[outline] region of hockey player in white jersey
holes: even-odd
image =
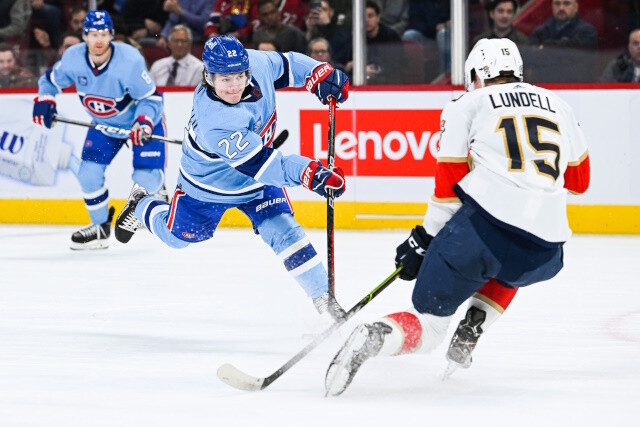
[[[192,243],[206,240],[212,237],[225,210],[236,207],[249,217],[255,230],[281,259],[287,269],[313,301],[319,312],[337,320],[345,314],[328,290],[327,274],[316,251],[295,219],[284,187],[301,185],[325,197],[330,188],[338,198],[345,190],[344,174],[338,166],[332,172],[314,160],[297,155],[284,155],[271,147],[276,127],[275,89],[304,86],[326,104],[331,96],[343,103],[348,97],[348,79],[344,73],[301,54],[246,50],[234,36],[212,37],[206,42],[202,58],[204,63],[204,79],[195,89],[191,117],[185,131],[178,184],[170,204],[147,195],[146,189],[134,185],[127,204],[116,220],[115,237],[126,244],[141,224],[172,248],[183,248]]]
[[[152,134],[164,136],[165,132],[163,121],[163,101],[147,71],[144,59],[134,47],[120,43],[113,43],[113,22],[106,11],[89,11],[83,22],[83,43],[70,47],[52,69],[40,78],[38,94],[33,109],[33,122],[49,128],[54,124],[57,112],[55,98],[64,88],[74,85],[81,102],[94,123],[123,128],[131,129],[130,137],[133,144],[133,180],[154,193],[162,190],[164,185],[165,143],[151,142],[142,146],[142,142]],[[82,151],[82,161],[77,175],[92,224],[79,230],[72,235],[71,249],[100,249],[108,247],[113,210],[108,208],[109,192],[105,185],[105,170],[128,138],[116,133],[89,129]]]
[[[571,236],[566,211],[566,192],[583,193],[588,188],[590,176],[588,152],[584,135],[569,106],[550,91],[522,82],[522,61],[516,45],[508,39],[483,39],[476,44],[465,64],[465,82],[468,92],[445,106],[441,116],[441,137],[438,149],[435,189],[422,225],[415,227],[407,240],[397,248],[396,265],[402,267],[401,279],[416,281],[412,297],[413,308],[391,314],[372,324],[362,324],[355,329],[332,361],[326,373],[326,390],[329,395],[339,395],[347,388],[364,362],[372,356],[432,351],[443,341],[451,318],[460,305],[489,282],[494,281],[505,287],[517,288],[553,278],[562,268],[563,243]],[[478,314],[469,324],[476,329],[486,327],[490,320]]]

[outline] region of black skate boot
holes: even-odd
[[[321,315],[322,316],[331,318],[329,323],[337,322],[338,323],[344,322],[346,319],[346,314],[335,298],[332,293],[326,292],[320,296],[313,299],[313,303],[316,308]]]
[[[336,355],[330,364],[326,373],[325,382],[326,395],[337,396],[345,391],[364,362],[370,358],[376,356],[380,351],[384,342],[385,336],[393,331],[390,326],[382,322],[378,322],[371,324],[363,324],[356,327],[343,346]]]
[[[446,371],[452,371],[444,376],[449,377],[458,367],[466,369],[470,367],[472,362],[472,353],[483,331],[481,327],[486,318],[486,311],[473,306],[468,309],[464,319],[459,324],[451,340],[446,356],[450,363]]]
[[[115,236],[118,241],[122,243],[127,243],[136,231],[143,226],[138,220],[135,215],[135,210],[137,205],[142,198],[148,195],[147,191],[144,188],[134,184],[127,202],[125,206],[117,218],[115,228]]]
[[[69,249],[76,250],[84,250],[105,249],[109,247],[108,240],[110,233],[111,225],[115,211],[113,206],[109,208],[107,221],[101,224],[93,224],[74,232],[71,238],[72,242]]]

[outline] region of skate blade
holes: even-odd
[[[458,363],[450,361],[444,372],[442,377],[442,381],[445,381],[450,378],[453,374],[460,366]]]
[[[362,348],[367,340],[369,335],[368,329],[363,324],[354,331],[339,353],[344,353],[336,357],[336,362],[327,371],[325,379],[325,397],[332,396],[337,396],[343,393],[350,385],[349,378],[352,375],[346,367],[351,360],[356,349]]]
[[[105,238],[104,241],[100,241],[92,242],[87,244],[77,243],[71,242],[70,249],[75,251],[94,250],[107,249],[109,246],[108,242]]]

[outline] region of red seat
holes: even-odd
[[[193,44],[191,50],[191,54],[200,60],[202,59],[202,54],[204,50],[204,44]]]
[[[167,49],[153,45],[146,45],[142,47],[143,51],[143,54],[150,68],[151,66],[156,60],[169,56],[169,52]]]

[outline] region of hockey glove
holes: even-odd
[[[152,135],[153,123],[150,118],[146,116],[139,115],[133,124],[130,135],[131,140],[133,145],[140,146],[146,144],[148,140]]]
[[[404,280],[414,280],[417,276],[428,246],[433,238],[426,231],[423,226],[419,225],[411,230],[410,237],[397,247],[396,252],[395,263],[396,267],[403,267],[399,277]]]
[[[346,185],[344,177],[344,173],[341,168],[337,167],[332,171],[322,166],[320,162],[316,161],[311,161],[304,170],[302,174],[302,186],[315,192],[323,197],[327,197],[327,190],[330,189],[334,190],[333,194],[336,198],[341,196],[345,192]]]
[[[334,69],[329,63],[324,63],[317,66],[306,80],[305,86],[308,91],[316,95],[323,104],[329,104],[329,97],[335,97],[337,102],[341,103],[346,101],[348,97],[349,80],[346,74],[340,70]]]
[[[50,128],[54,125],[54,119],[57,113],[55,98],[50,95],[40,95],[34,99],[33,115],[33,123]]]

